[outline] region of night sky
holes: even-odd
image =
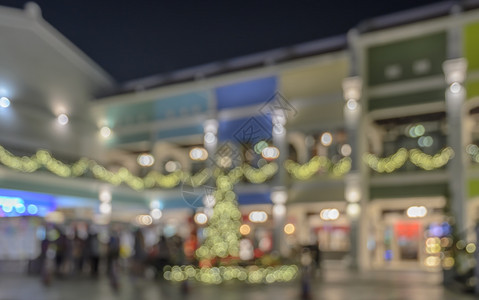
[[[429,0],[371,0],[367,1],[353,0],[314,1],[310,0],[242,1],[197,1],[114,0],[37,0],[45,19],[120,82],[179,69],[313,40],[345,33],[361,21],[373,17],[437,2]],[[26,0],[0,0],[0,5],[18,7],[22,8]]]

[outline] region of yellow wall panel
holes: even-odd
[[[332,60],[331,62],[322,62],[314,65],[292,69],[282,72],[279,76],[279,88],[285,97],[292,99],[311,98],[319,96],[323,94],[327,94],[335,92],[341,92],[341,88],[342,80],[349,75],[349,61],[345,58]]]

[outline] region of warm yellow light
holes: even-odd
[[[467,252],[471,254],[475,252],[476,251],[476,247],[474,243],[469,243],[466,247],[466,252]]]
[[[289,235],[294,233],[295,231],[295,226],[293,224],[289,223],[284,226],[284,232]]]
[[[208,153],[205,148],[199,147],[195,147],[190,150],[189,155],[192,160],[199,161],[203,161],[207,159],[208,157]]]
[[[441,240],[437,237],[431,237],[426,240],[426,252],[429,254],[435,254],[440,252],[441,250]]]
[[[251,229],[249,225],[245,224],[244,224],[240,226],[239,230],[242,235],[248,235],[251,231]]]
[[[428,256],[425,260],[425,265],[429,267],[435,267],[439,265],[440,263],[440,258],[436,256]]]
[[[138,215],[136,218],[136,222],[137,224],[147,226],[152,224],[153,222],[153,220],[151,216],[149,215]]]
[[[453,267],[455,263],[455,261],[453,257],[448,257],[444,258],[443,262],[443,266],[445,269],[449,269]]]
[[[466,246],[466,242],[463,240],[459,240],[456,244],[457,249],[461,250],[465,248]]]

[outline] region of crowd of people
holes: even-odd
[[[188,250],[187,244],[181,237],[176,234],[169,235],[157,234],[152,242],[150,231],[149,242],[145,241],[144,231],[140,228],[128,229],[112,226],[100,229],[88,226],[86,230],[80,230],[74,227],[51,225],[46,225],[43,237],[40,242],[40,253],[38,258],[32,262],[31,272],[40,274],[44,284],[49,285],[54,278],[67,278],[77,276],[90,276],[94,278],[102,273],[109,277],[114,288],[118,288],[118,277],[120,272],[128,272],[132,279],[136,280],[143,277],[147,274],[151,276],[158,276],[166,265],[173,264],[183,264],[187,258]]]

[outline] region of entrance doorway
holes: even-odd
[[[404,269],[408,270],[421,269],[432,271],[440,271],[440,252],[439,239],[450,234],[450,227],[444,214],[445,197],[422,197],[418,198],[384,199],[372,200],[368,211],[372,217],[370,222],[370,238],[368,242],[368,249],[371,259],[373,268]]]

